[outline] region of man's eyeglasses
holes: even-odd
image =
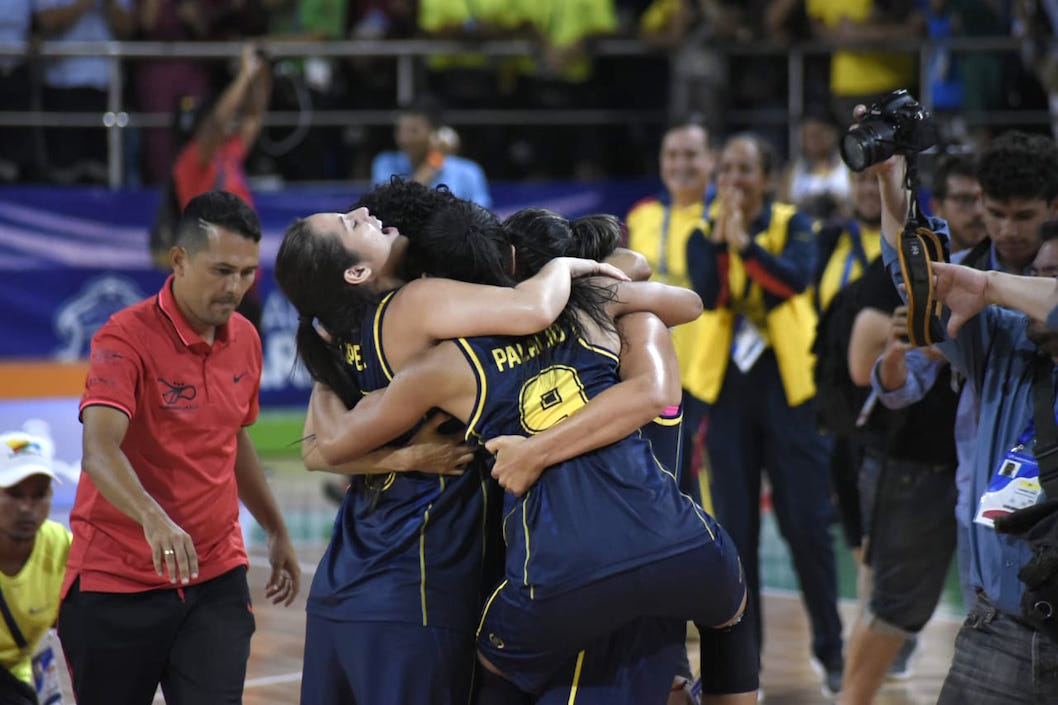
[[[949,193],[944,200],[952,202],[961,208],[969,208],[979,204],[982,200],[981,196],[977,194],[967,193]]]

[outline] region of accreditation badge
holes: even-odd
[[[994,529],[994,519],[1038,503],[1041,492],[1038,465],[1034,457],[1023,444],[1019,442],[1005,454],[980,500],[974,522]]]
[[[745,316],[738,316],[732,346],[732,360],[743,374],[748,373],[762,354],[766,347],[764,338],[757,327]]]

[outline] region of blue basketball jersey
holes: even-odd
[[[335,520],[333,536],[313,580],[306,611],[329,619],[359,621],[390,621],[473,631],[480,613],[487,521],[497,522],[486,510],[490,488],[496,493],[487,469],[484,452],[459,476],[442,476],[428,473],[396,472],[383,475],[355,476]],[[345,366],[365,393],[385,387],[393,376],[381,346],[381,324],[392,293],[363,322],[358,342],[345,344]]]
[[[640,429],[642,435],[650,444],[653,454],[662,465],[670,472],[675,475],[679,473],[682,460],[681,431],[683,416],[682,404],[668,410]]]
[[[549,468],[523,498],[505,495],[502,531],[507,548],[506,577],[511,584],[524,586],[534,598],[558,594],[613,574],[683,552],[714,540],[712,525],[701,508],[679,492],[673,473],[656,461],[649,444],[638,431],[620,441]],[[553,327],[544,332],[541,345],[504,337],[481,337],[456,340],[477,378],[478,394],[467,429],[467,437],[482,442],[499,435],[532,435],[543,431],[579,410],[594,396],[618,382],[618,356],[560,328]]]

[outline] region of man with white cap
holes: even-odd
[[[0,612],[3,621],[0,630],[0,703],[36,705],[36,693],[32,685],[31,654],[44,635],[56,623],[66,562],[71,542],[70,532],[62,525],[48,519],[52,494],[52,481],[55,477],[49,443],[44,439],[21,432],[0,433]]]

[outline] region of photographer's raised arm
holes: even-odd
[[[881,226],[882,236],[889,245],[895,249],[899,246],[899,238],[908,216],[910,200],[910,192],[906,187],[904,180],[907,159],[900,155],[896,155],[870,168],[878,180],[882,203]]]

